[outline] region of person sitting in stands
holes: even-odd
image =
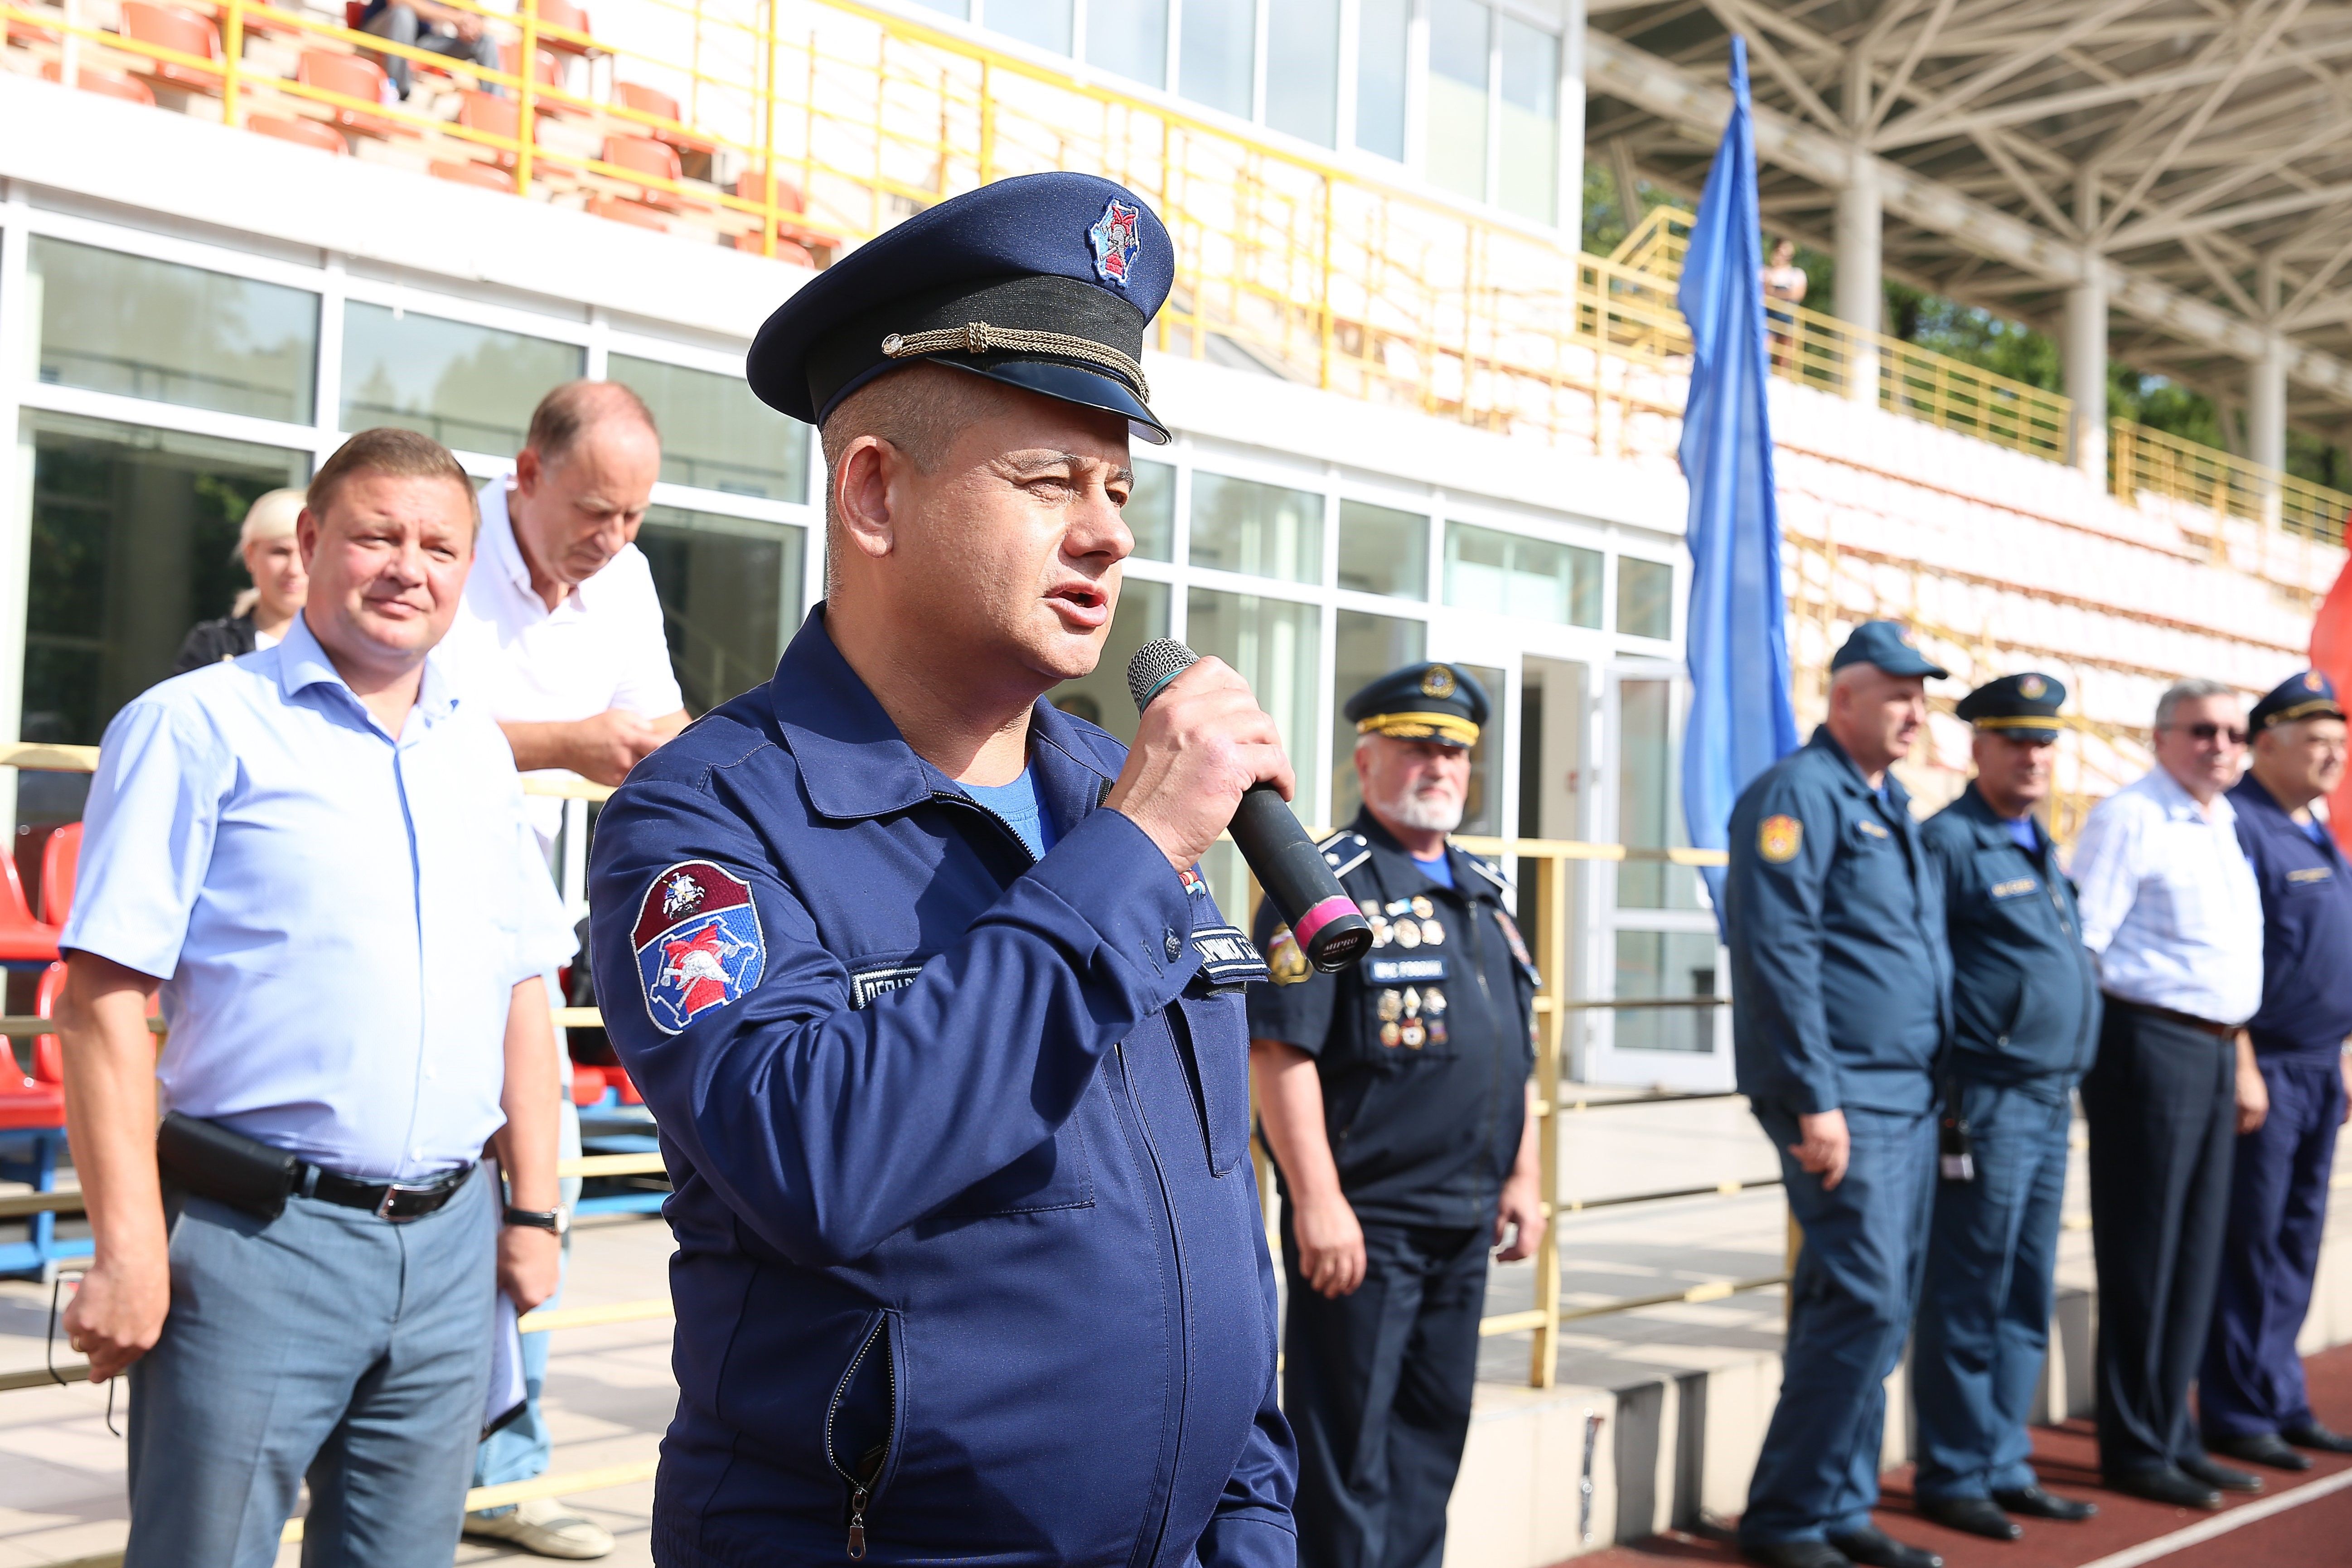
[[[494,71],[502,68],[498,41],[486,33],[481,15],[428,0],[371,0],[362,15],[360,29],[401,45],[473,62]],[[403,100],[409,97],[414,62],[404,56],[386,54],[381,57],[385,70]],[[494,93],[499,90],[494,83],[481,82],[481,89]]]
[[[265,493],[250,505],[239,531],[238,552],[253,585],[238,594],[227,617],[200,622],[190,630],[174,660],[174,675],[278,645],[306,600],[307,578],[296,537],[296,521],[305,502],[303,489],[282,489]]]

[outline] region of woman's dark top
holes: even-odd
[[[257,646],[255,625],[250,615],[199,622],[189,631],[176,657],[173,674],[181,674],[254,651]]]

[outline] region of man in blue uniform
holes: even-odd
[[[1244,985],[1265,970],[1192,868],[1255,781],[1293,787],[1275,728],[1230,668],[1204,659],[1150,704],[1132,751],[1041,700],[1099,658],[1132,537],[1122,521],[1130,432],[1162,440],[1138,358],[1174,263],[1165,229],[1134,194],[1096,177],[1055,173],[1005,181],[930,208],[849,255],[773,315],[748,356],[753,392],[821,429],[828,468],[828,589],[767,683],[719,708],[637,766],[600,818],[591,876],[594,961],[612,1041],[656,1115],[671,1174],[679,1409],[664,1444],[652,1532],[656,1562],[677,1568],[828,1560],[1284,1568],[1294,1561],[1292,1439],[1276,1404],[1275,1287],[1250,1160]]]
[[[2261,1123],[2237,1136],[2220,1286],[2198,1387],[2203,1441],[2211,1451],[2288,1470],[2311,1468],[2301,1449],[2352,1454],[2352,1438],[2329,1430],[2312,1414],[2295,1344],[2310,1301],[2326,1218],[2337,1131],[2347,1111],[2345,1050],[2352,1031],[2352,867],[2310,807],[2340,782],[2347,760],[2346,714],[2327,677],[2313,669],[2290,678],[2256,704],[2249,719],[2253,751],[2248,773],[2230,791],[2239,839],[2259,883],[2264,922],[2263,1000],[2247,1028],[2268,1100]]]
[[[1960,700],[1956,712],[1973,726],[1974,781],[1922,829],[1943,879],[1954,979],[1955,1041],[1940,1081],[1942,1156],[1912,1364],[1918,1431],[1917,1501],[1922,1514],[1953,1527],[2001,1541],[2022,1533],[2010,1514],[2074,1521],[2093,1516],[2095,1506],[2044,1492],[2029,1464],[2028,1409],[2045,1360],[2071,1133],[2071,1093],[2095,1056],[2101,1005],[2095,966],[2084,944],[2073,891],[2034,809],[2049,796],[2064,685],[2032,671],[1990,681]]]
[[[1415,663],[1372,682],[1347,701],[1364,804],[1354,824],[1322,845],[1327,858],[1373,927],[1376,947],[1363,963],[1337,975],[1316,974],[1269,905],[1257,921],[1275,984],[1252,990],[1248,1013],[1262,1121],[1284,1194],[1282,1241],[1288,1282],[1284,1404],[1300,1443],[1298,1519],[1301,1563],[1342,1568],[1436,1568],[1444,1554],[1447,1507],[1468,1429],[1489,1251],[1507,1261],[1534,1255],[1544,1227],[1534,1129],[1530,1024],[1536,978],[1498,874],[1446,842],[1462,816],[1487,695],[1468,672],[1447,663]]]
[[[1790,1208],[1804,1237],[1793,1281],[1780,1395],[1755,1470],[1738,1538],[1746,1553],[1773,1568],[1840,1568],[1853,1561],[1889,1568],[1937,1568],[1937,1556],[1891,1540],[1873,1523],[1885,1419],[1884,1381],[1898,1363],[1913,1314],[1930,1214],[1936,1138],[1933,1069],[1952,1026],[1943,885],[1890,764],[1906,755],[1926,722],[1925,678],[1944,676],[1897,622],[1862,624],[1833,658],[1828,717],[1806,746],[1760,774],[1739,797],[1730,818],[1725,923],[1732,967],[1737,1080],[1781,1158]]]

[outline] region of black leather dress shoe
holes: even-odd
[[[2014,1541],[2024,1532],[1990,1497],[1952,1497],[1948,1498],[1920,1498],[1916,1500],[1916,1510],[1924,1517],[1948,1527],[1997,1541]]]
[[[1991,1498],[2000,1509],[2011,1514],[2069,1522],[2079,1522],[2094,1517],[2099,1512],[2096,1504],[2051,1494],[2036,1484],[2018,1489],[1995,1490]]]
[[[2352,1454],[2352,1437],[2334,1431],[2315,1420],[2309,1424],[2283,1429],[2280,1435],[2285,1442],[2297,1447],[2329,1453]]]
[[[2264,1482],[2253,1474],[2217,1464],[2209,1458],[2200,1456],[2178,1460],[2178,1468],[2193,1480],[2222,1490],[2251,1494],[2261,1493],[2264,1489]]]
[[[1744,1557],[1767,1568],[1852,1568],[1852,1561],[1823,1540],[1800,1540],[1762,1545],[1744,1544],[1741,1549]]]
[[[2273,1433],[2232,1435],[2204,1439],[2207,1448],[2233,1459],[2289,1471],[2304,1471],[2311,1468],[2314,1461],[2287,1443],[2281,1435]]]
[[[2159,1503],[2186,1508],[2219,1509],[2222,1500],[2221,1491],[2169,1466],[2110,1474],[2105,1478],[2105,1484],[2111,1489]]]
[[[1853,1531],[1829,1534],[1829,1543],[1851,1562],[1873,1568],[1943,1568],[1943,1559],[1937,1553],[1895,1541],[1874,1526]]]

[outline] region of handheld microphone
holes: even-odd
[[[1314,969],[1335,973],[1358,961],[1372,945],[1373,932],[1286,802],[1271,784],[1260,783],[1245,790],[1228,831]],[[1161,637],[1146,644],[1134,656],[1128,668],[1129,687],[1140,714],[1171,681],[1198,661],[1199,655],[1180,642]]]

